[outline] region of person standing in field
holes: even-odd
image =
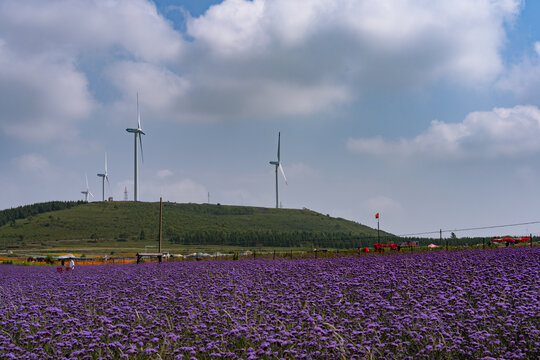
[[[75,260],[71,259],[69,265],[69,266],[71,269],[72,271],[74,268],[74,264],[75,266],[74,261]]]

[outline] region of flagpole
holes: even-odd
[[[380,232],[379,223],[379,216],[377,219],[378,230],[377,228],[378,232],[377,230],[378,238],[378,242],[380,245],[380,239],[379,230]]]

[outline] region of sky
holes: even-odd
[[[104,0],[0,0],[0,209],[53,200],[83,200],[86,174],[94,202],[102,199],[101,178],[107,153],[109,181],[104,196],[123,201],[125,188],[133,200],[133,136],[124,129],[137,127],[137,93],[143,132],[143,159],[139,164],[139,200],[206,203],[233,205],[275,207],[275,172],[269,161],[276,161],[278,132],[281,132],[281,160],[289,184],[279,178],[279,195],[282,208],[306,208],[376,227],[375,213],[380,213],[380,229],[398,235],[540,221],[540,211],[540,2],[512,0],[256,0],[194,1]],[[540,234],[540,223],[515,227],[455,232],[459,236],[479,236]]]

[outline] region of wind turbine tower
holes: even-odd
[[[279,208],[278,184],[278,169],[279,169],[285,181],[286,186],[287,185],[287,181],[280,159],[280,132],[278,132],[278,144],[277,157],[277,161],[271,161],[269,162],[270,164],[275,166],[275,172],[276,192],[276,208]]]
[[[87,174],[85,174],[86,185],[86,189],[85,191],[81,191],[81,193],[85,195],[85,202],[88,202],[88,195],[94,197],[94,196],[89,189]]]
[[[105,189],[104,191],[105,185],[105,179],[109,185],[110,187],[109,178],[108,180],[107,162],[107,155],[105,152],[105,169],[104,173],[100,174],[98,172],[97,176],[100,177],[102,177],[102,201],[105,201],[105,194],[104,196]]]
[[[130,133],[134,133],[134,201],[138,201],[138,153],[137,138],[139,139],[139,143],[141,151],[141,158],[142,162],[143,160],[142,135],[146,135],[142,130],[140,121],[140,117],[138,97],[138,92],[137,95],[137,116],[138,128],[127,128],[126,131]]]

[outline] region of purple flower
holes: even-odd
[[[539,248],[510,248],[497,250],[403,254],[392,256],[366,256],[290,261],[244,260],[128,265],[82,266],[68,278],[44,277],[42,269],[7,265],[0,267],[0,299],[11,299],[0,303],[0,353],[7,358],[122,358],[135,356],[173,358],[221,357],[228,358],[409,358],[440,359],[445,357],[466,358],[534,358],[540,342],[540,332],[537,327],[539,282]],[[23,270],[24,278],[16,276]]]

